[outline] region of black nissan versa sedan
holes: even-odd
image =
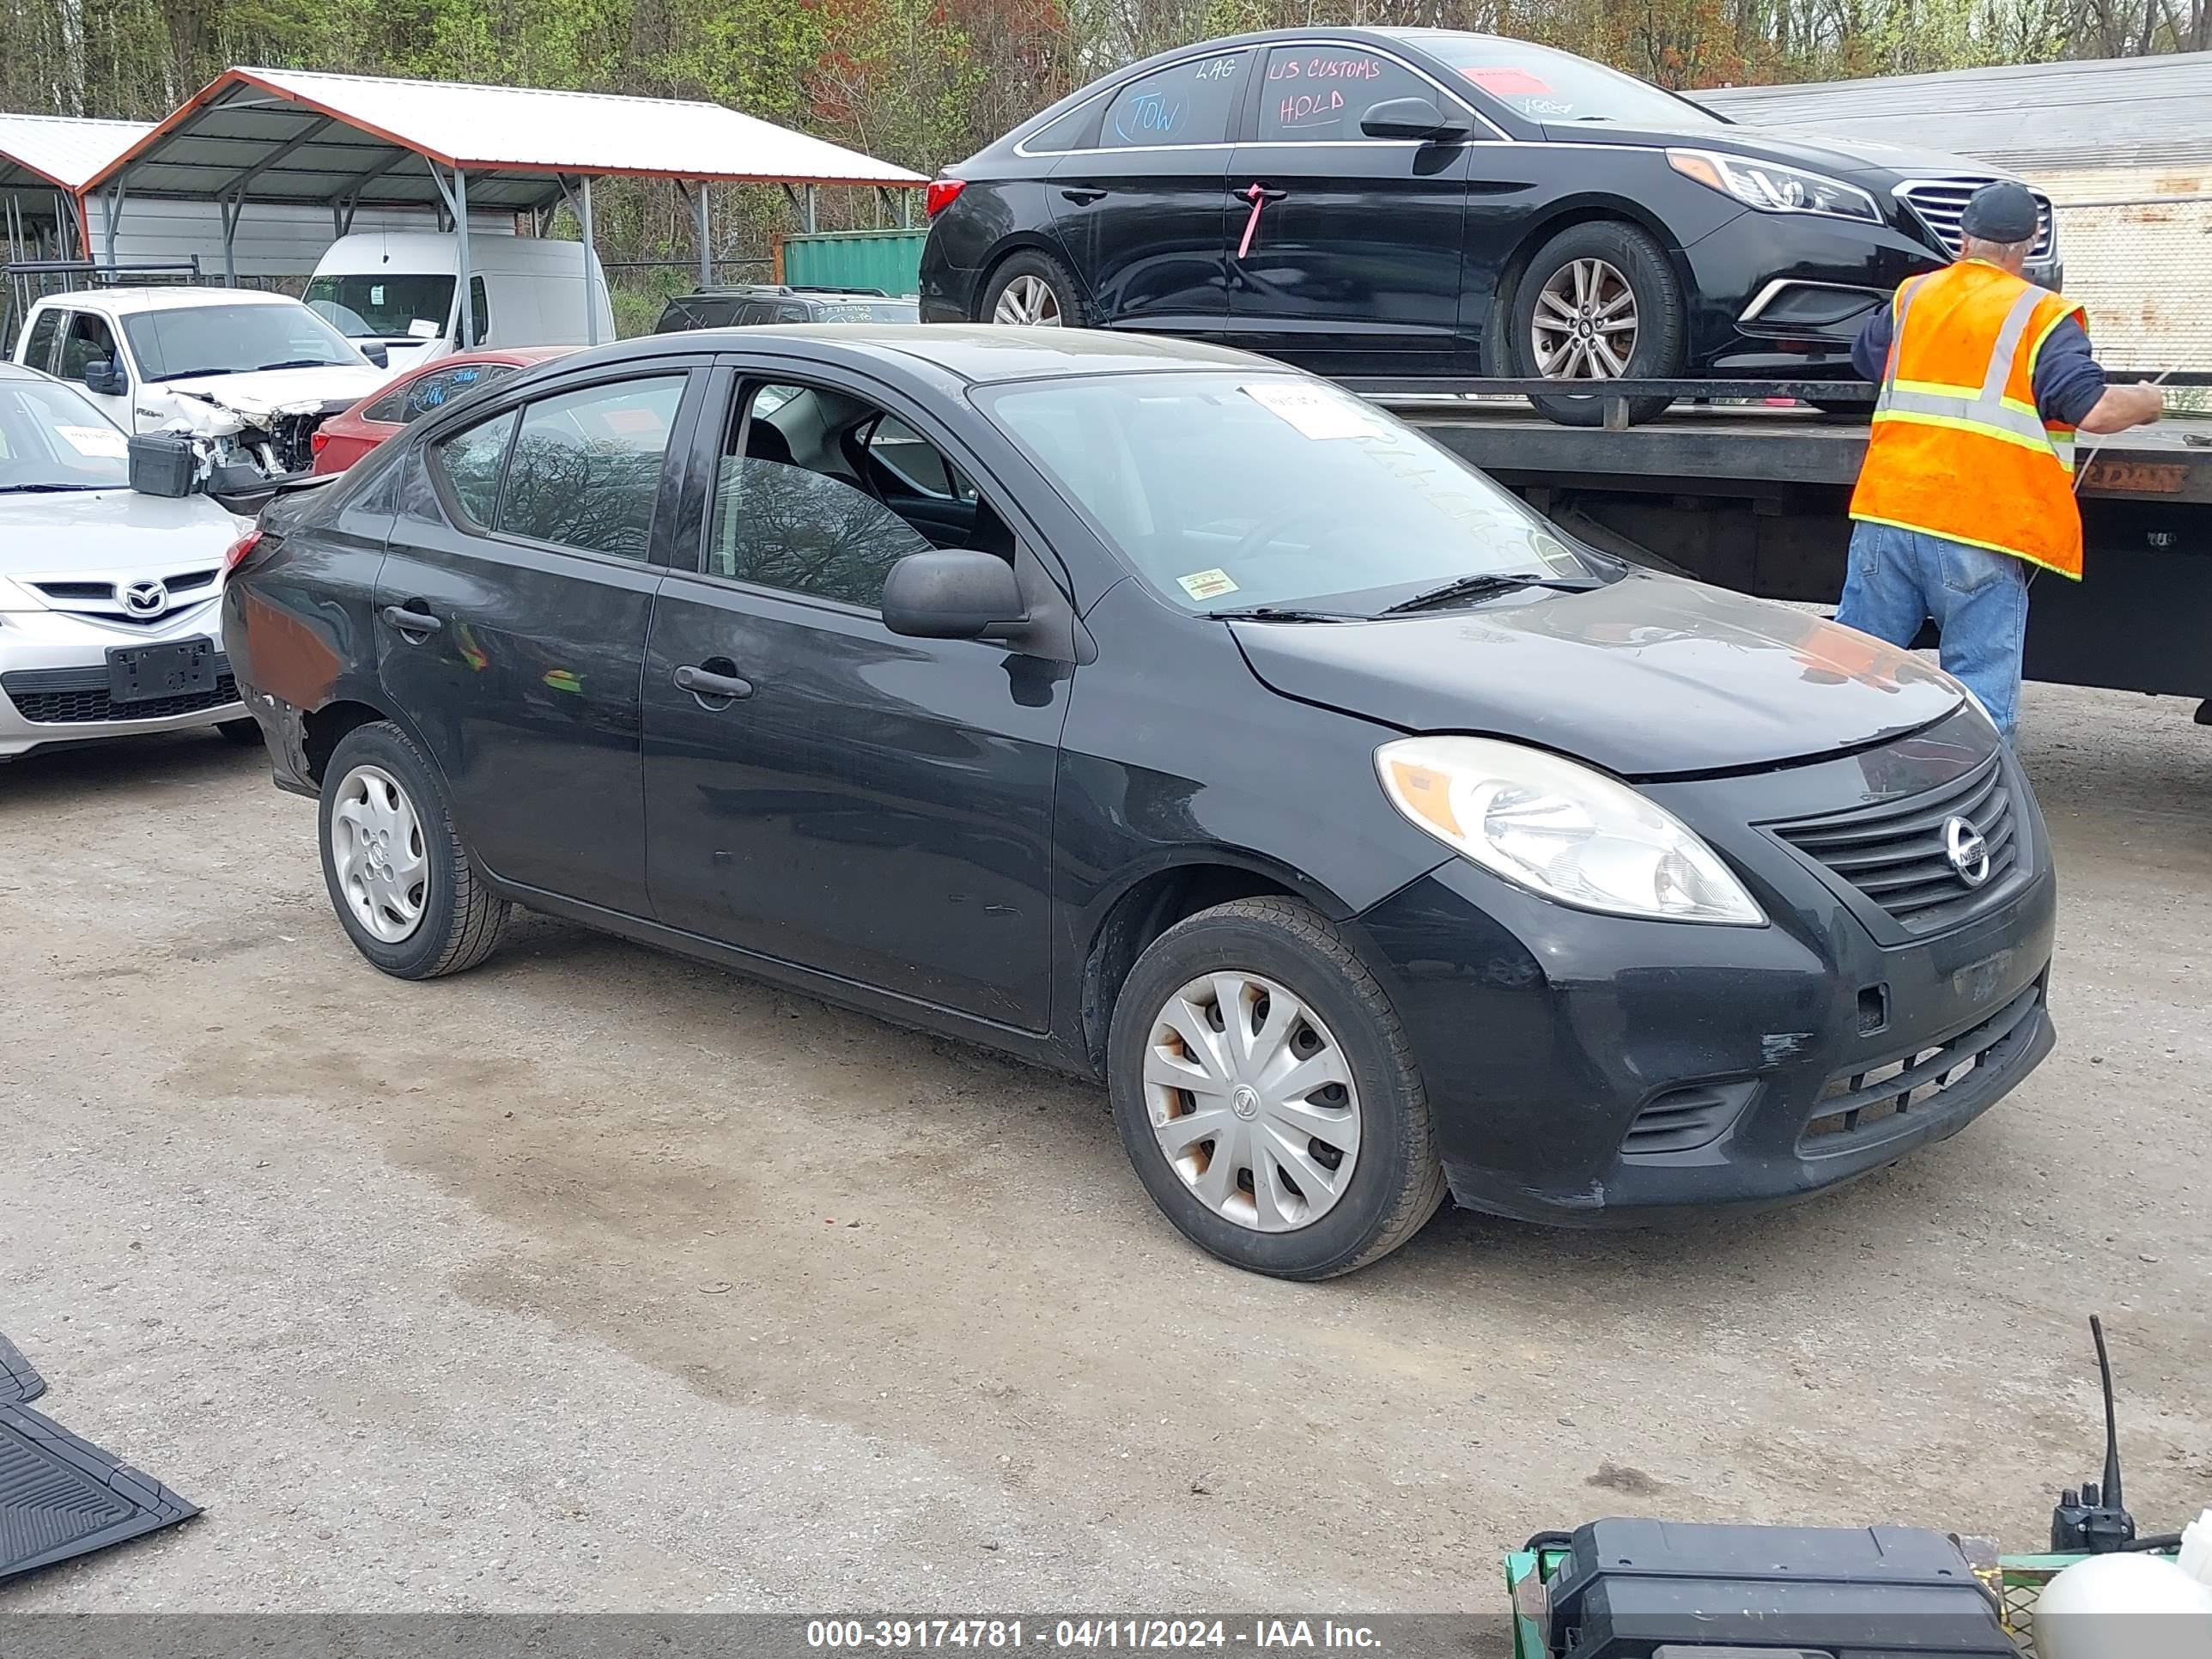
[[[1443,1197],[1515,1218],[1581,1223],[1793,1199],[1869,1172],[1961,1127],[2044,1056],[2056,881],[2039,811],[2015,762],[1959,684],[1914,658],[1815,617],[1628,566],[1567,539],[1445,449],[1343,391],[1275,363],[1212,347],[1097,332],[852,325],[659,336],[562,357],[420,422],[331,483],[272,503],[227,585],[226,641],[285,788],[316,796],[329,897],[356,946],[387,974],[429,978],[480,963],[520,903],[1104,1081],[1135,1170],[1168,1218],[1206,1249],[1258,1272],[1313,1279],[1358,1267],[1409,1237]]]
[[[1995,173],[1956,157],[1738,126],[1674,94],[1571,54],[1514,40],[1434,29],[1330,28],[1248,35],[1176,49],[1114,72],[1054,105],[934,183],[921,283],[924,320],[1103,325],[1223,341],[1336,376],[1530,375],[1568,380],[1681,374],[1844,376],[1858,324],[1903,279],[1952,257],[1965,200]],[[2056,254],[2047,205],[2030,276],[2056,288]],[[1589,398],[1545,403],[1557,418],[1597,421],[1602,404]]]

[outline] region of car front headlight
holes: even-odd
[[[1744,926],[1762,925],[1765,915],[1727,866],[1703,842],[1674,817],[1616,779],[1547,752],[1498,740],[1457,735],[1397,739],[1376,750],[1377,774],[1394,805],[1412,823],[1486,870],[1540,895],[1576,908],[1640,918]]]
[[[1668,164],[1680,173],[1762,211],[1818,213],[1881,223],[1881,216],[1872,196],[1862,189],[1825,176],[1772,162],[1705,150],[1669,149]]]

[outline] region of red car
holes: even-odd
[[[574,346],[544,346],[483,349],[443,356],[403,374],[353,406],[324,422],[312,436],[313,471],[318,475],[341,472],[420,416],[441,407],[474,388],[501,380],[520,369],[571,352]]]

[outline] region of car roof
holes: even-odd
[[[805,354],[828,364],[924,365],[965,383],[1183,369],[1232,369],[1285,375],[1298,373],[1280,362],[1236,350],[1200,343],[1109,331],[946,324],[842,323],[698,330],[643,337],[578,354],[574,366],[691,354],[708,349],[750,352],[780,343],[808,347]]]
[[[81,307],[120,314],[220,305],[253,304],[297,306],[301,302],[284,295],[253,289],[179,285],[151,285],[141,287],[127,286],[76,291],[45,296],[40,305]]]

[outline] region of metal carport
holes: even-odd
[[[469,213],[490,209],[535,213],[568,201],[588,248],[592,244],[592,179],[611,175],[672,179],[690,198],[704,282],[710,279],[708,186],[718,182],[914,188],[927,184],[922,175],[815,137],[706,102],[234,67],[89,179],[83,194],[98,198],[112,257],[115,222],[131,197],[216,202],[222,216],[228,277],[238,216],[250,201],[328,206],[337,236],[361,206],[441,210],[457,229],[459,295],[469,289]],[[471,344],[468,307],[459,305],[460,338]]]
[[[153,128],[147,123],[0,112],[0,210],[8,259],[67,258],[75,252],[82,229],[78,199],[89,180]]]

